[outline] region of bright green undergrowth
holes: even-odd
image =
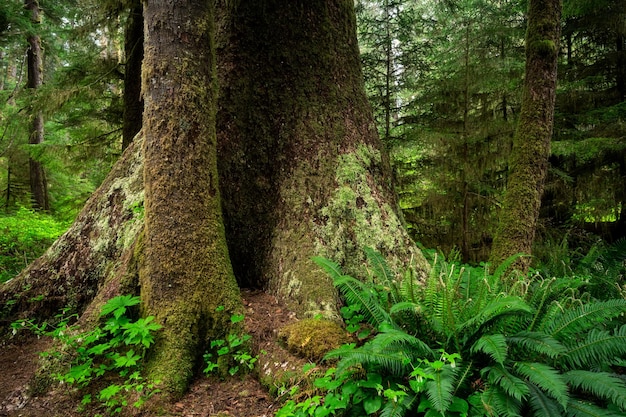
[[[0,216],[0,283],[11,279],[31,262],[43,253],[54,241],[58,237],[68,229],[70,223],[57,220],[53,216],[34,212],[25,208],[21,208],[13,214]]]
[[[342,415],[351,416],[537,416],[617,416],[626,414],[626,384],[623,377],[626,351],[626,299],[594,299],[585,291],[588,281],[533,276],[511,284],[503,275],[514,258],[492,273],[485,268],[471,268],[435,259],[431,274],[423,285],[418,284],[410,269],[400,281],[377,252],[366,249],[374,280],[361,281],[343,274],[337,263],[317,257],[314,261],[328,273],[348,304],[344,310],[349,329],[360,333],[361,341],[327,353],[326,360],[336,361],[328,371],[314,382],[317,391],[287,401],[278,413],[277,417]],[[371,335],[364,334],[362,329],[372,329]]]
[[[208,375],[222,375],[226,374],[232,376],[239,374],[244,374],[253,370],[258,357],[251,354],[249,343],[252,335],[238,332],[230,332],[225,339],[215,339],[210,342],[209,349],[203,356],[206,366],[202,371]],[[244,320],[245,316],[240,314],[233,314],[230,318],[233,328]],[[224,306],[219,306],[218,311],[224,310]]]
[[[102,308],[100,314],[101,324],[90,331],[82,331],[69,324],[75,316],[60,318],[59,324],[52,328],[46,323],[38,324],[33,320],[21,320],[11,324],[15,332],[26,327],[37,334],[52,337],[58,342],[53,349],[42,353],[42,356],[47,357],[61,370],[53,374],[54,379],[67,385],[85,389],[97,382],[104,385],[95,396],[89,393],[85,394],[81,404],[85,406],[95,401],[109,414],[119,413],[128,406],[140,407],[146,400],[159,391],[156,387],[159,381],[146,381],[141,374],[144,355],[154,342],[154,334],[162,327],[154,321],[154,316],[132,319],[131,308],[141,302],[138,296],[123,295],[112,298]]]

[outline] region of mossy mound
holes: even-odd
[[[351,341],[351,339],[345,330],[336,322],[325,319],[313,319],[306,319],[287,325],[280,330],[278,335],[280,340],[290,352],[313,361],[318,361],[322,359],[327,352]]]

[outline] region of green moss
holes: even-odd
[[[279,330],[279,338],[285,345],[290,352],[315,362],[321,360],[327,352],[351,341],[345,330],[340,325],[333,321],[322,319],[311,318],[302,320],[286,326]]]
[[[542,40],[538,40],[534,41],[531,45],[532,50],[536,53],[545,56],[549,56],[557,53],[557,47],[554,41],[547,39]]]
[[[321,208],[321,214],[327,221],[316,229],[320,237],[317,243],[316,252],[343,265],[346,272],[362,276],[364,257],[362,250],[366,246],[375,248],[384,253],[397,253],[399,249],[407,247],[407,240],[401,223],[393,208],[381,196],[385,195],[376,185],[372,173],[380,165],[381,157],[380,152],[372,147],[361,144],[352,152],[340,156],[335,176],[337,185],[325,207]],[[399,266],[397,260],[391,263]]]

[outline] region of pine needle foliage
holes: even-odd
[[[610,416],[626,414],[626,384],[618,372],[626,362],[626,325],[622,323],[626,308],[626,299],[598,300],[568,287],[562,278],[546,279],[535,276],[506,287],[511,282],[503,276],[507,268],[489,273],[487,268],[462,267],[436,258],[431,273],[424,286],[408,281],[414,277],[409,271],[400,279],[390,270],[382,256],[369,248],[366,252],[376,284],[368,284],[343,274],[337,264],[322,258],[314,258],[315,262],[328,273],[348,304],[356,305],[367,323],[375,328],[374,334],[357,346],[349,345],[328,353],[327,359],[337,360],[336,377],[341,382],[328,391],[335,397],[348,383],[361,387],[357,394],[342,397],[345,402],[341,409],[322,409],[319,415],[365,415],[376,413],[391,416],[419,415],[438,416]],[[363,375],[375,375],[380,384],[374,386],[363,381]],[[294,412],[279,415],[317,415]],[[383,399],[368,402],[364,399],[375,397]]]

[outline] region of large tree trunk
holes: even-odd
[[[416,262],[419,273],[427,269],[423,258],[404,230],[390,181],[388,162],[376,133],[361,80],[352,1],[241,1],[235,10],[220,16],[222,103],[219,118],[220,185],[226,208],[230,250],[242,285],[269,288],[303,315],[321,312],[336,318],[336,293],[328,279],[309,259],[318,254],[342,263],[347,273],[364,276],[362,247],[369,246],[379,250],[398,266]],[[141,293],[144,314],[153,314],[164,326],[146,366],[151,377],[160,379],[169,393],[178,394],[184,389],[206,340],[227,328],[229,314],[240,307],[238,289],[231,270],[222,222],[216,164],[214,59],[212,45],[212,10],[205,0],[152,0],[144,3],[146,44],[143,72],[144,127],[79,216],[73,227],[21,275],[0,288],[3,318],[14,320],[17,313],[45,318],[68,305],[81,314],[83,322],[95,315],[103,302],[120,293]],[[219,305],[226,307],[221,315],[214,314]]]
[[[228,255],[221,210],[216,157],[215,113],[216,105],[215,60],[213,44],[213,3],[205,0],[151,0],[144,3],[145,35],[142,88],[145,102],[144,129],[145,234],[140,272],[141,297],[145,313],[156,316],[156,320],[163,325],[148,364],[148,374],[154,380],[160,380],[168,392],[175,395],[183,393],[194,371],[194,366],[205,348],[207,337],[224,336],[230,316],[241,308],[241,300]],[[216,309],[221,306],[226,307],[219,314]]]
[[[33,90],[39,89],[43,83],[43,53],[40,36],[34,33],[29,33],[28,40],[29,48],[27,54],[28,79],[26,87]],[[43,166],[39,160],[32,156],[32,150],[29,159],[30,186],[33,204],[35,208],[46,211],[49,210],[49,203],[46,178]],[[35,146],[41,144],[44,139],[44,127],[43,112],[36,107],[31,115],[32,120],[29,135],[29,144]],[[31,15],[31,20],[35,26],[41,22],[41,11],[38,0],[25,0],[25,6]]]
[[[509,164],[509,177],[497,233],[494,239],[490,261],[496,266],[509,257],[521,253],[527,255],[531,254],[550,153],[550,144],[552,135],[557,74],[557,61],[559,50],[561,6],[560,0],[530,0],[528,12],[528,27],[526,37],[526,73],[523,92],[522,107]],[[522,257],[516,261],[515,268],[524,273],[529,269],[530,257]]]
[[[347,273],[364,276],[362,248],[369,246],[390,257],[395,266],[406,266],[412,257],[418,264],[418,271],[426,270],[425,262],[404,229],[392,187],[388,160],[374,127],[372,114],[365,95],[356,38],[356,24],[352,0],[278,0],[270,1],[240,0],[234,10],[218,19],[218,71],[221,89],[218,116],[218,159],[229,248],[236,275],[243,285],[268,288],[301,315],[336,315],[336,296],[332,285],[309,259],[316,254],[338,261]]]

